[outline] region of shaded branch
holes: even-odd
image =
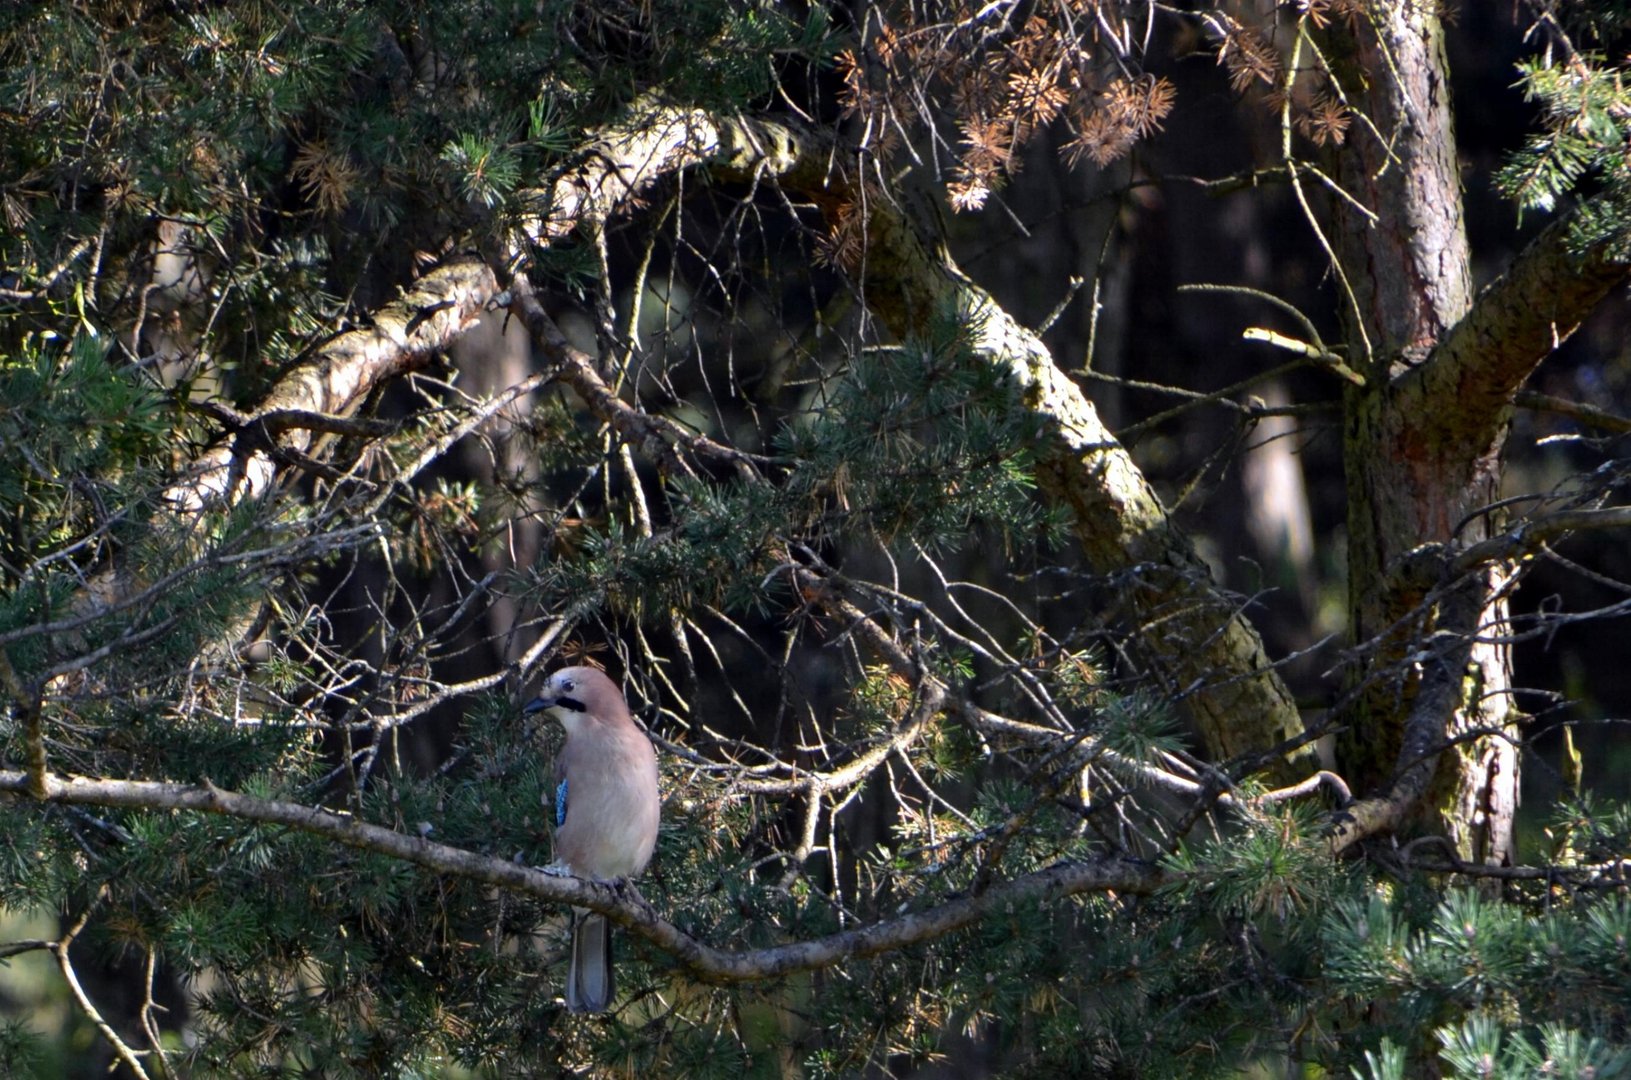
[[[57,941],[50,946],[72,995],[80,1009],[108,1042],[118,1057],[139,1080],[150,1080],[135,1050],[126,1043],[103,1017],[82,987],[70,959],[69,949],[75,939],[88,923],[94,904],[87,907],[75,924]],[[105,885],[96,900],[101,900],[106,890]]]
[[[1197,719],[1211,754],[1228,759],[1291,740],[1302,731],[1301,717],[1287,688],[1271,665],[1256,630],[1228,597],[1224,596],[1127,451],[1105,425],[1078,385],[1056,364],[1042,342],[961,271],[900,206],[877,197],[866,199],[866,254],[861,266],[865,302],[898,337],[927,336],[935,319],[950,312],[964,329],[974,357],[1010,378],[1024,406],[1037,420],[1037,479],[1044,496],[1070,513],[1078,544],[1096,573],[1118,578],[1131,618],[1144,628],[1160,622],[1159,631],[1139,634],[1138,649]],[[834,159],[831,143],[789,128],[790,136],[774,144],[793,147],[813,163],[799,170],[784,161],[780,176],[784,187],[819,175],[821,187],[804,193],[827,201],[861,199],[834,170],[811,167]],[[1306,747],[1274,771],[1281,780],[1296,780],[1316,767],[1313,751]]]
[[[676,451],[676,445],[686,446],[699,456],[739,466],[764,458],[750,455],[686,429],[671,419],[642,411],[624,402],[599,374],[592,357],[571,345],[561,330],[536,299],[526,278],[518,276],[511,289],[511,309],[520,317],[538,351],[558,368],[562,379],[576,391],[595,416],[612,427],[625,440],[669,470],[691,474],[691,468]]]
[[[1506,533],[1473,544],[1458,554],[1452,565],[1453,572],[1465,572],[1487,563],[1509,560],[1574,532],[1601,529],[1631,528],[1631,507],[1608,508],[1561,511],[1526,521]]]
[[[1631,858],[1623,857],[1582,865],[1502,866],[1468,862],[1462,859],[1449,838],[1437,835],[1429,835],[1418,838],[1403,846],[1397,854],[1397,863],[1404,868],[1432,873],[1449,873],[1507,881],[1537,881],[1566,884],[1578,888],[1624,888],[1631,879]],[[1438,848],[1442,859],[1420,858],[1414,854],[1416,849],[1424,845]]]
[[[1004,717],[978,706],[970,696],[923,670],[920,663],[865,612],[838,593],[847,583],[797,568],[793,572],[800,592],[844,622],[845,632],[861,639],[887,664],[893,673],[915,687],[925,703],[958,717],[981,734],[1015,739],[1051,756],[1063,756],[1058,768],[1061,773],[1074,773],[1091,766],[1103,766],[1127,782],[1151,786],[1175,796],[1196,800],[1207,805],[1233,806],[1237,798],[1226,790],[1230,778],[1217,772],[1206,784],[1117,752],[1061,716],[1059,728]],[[1352,798],[1341,778],[1323,770],[1300,783],[1263,794],[1252,802],[1274,802],[1309,795],[1323,785],[1332,788],[1345,806]],[[832,778],[841,777],[847,786],[865,777],[848,766],[842,770],[808,779],[748,781],[740,786],[760,793],[788,793],[809,787],[813,779],[826,780],[825,790],[837,785]],[[882,751],[900,750],[917,736],[924,725],[914,710],[909,723],[903,721]],[[913,607],[914,615],[934,620],[933,613],[920,604]],[[875,764],[887,754],[875,751],[868,759]],[[895,597],[897,603],[908,603],[905,597]]]
[[[1584,424],[1619,434],[1631,433],[1631,418],[1612,413],[1581,403],[1554,396],[1531,391],[1520,391],[1515,398],[1515,404],[1521,408],[1567,416]]]
[[[1443,544],[1425,544],[1411,551],[1390,570],[1387,582],[1390,591],[1402,594],[1425,592],[1442,579],[1471,573],[1490,564],[1509,562],[1559,539],[1580,531],[1631,528],[1631,506],[1558,511],[1525,520],[1509,530],[1454,550]],[[1402,626],[1413,614],[1406,614],[1393,629]]]
[[[1011,377],[1025,407],[1039,420],[1037,481],[1045,496],[1072,513],[1078,542],[1097,573],[1120,576],[1133,619],[1143,628],[1159,623],[1159,632],[1141,634],[1139,646],[1172,693],[1185,699],[1215,756],[1231,758],[1294,740],[1302,730],[1301,716],[1250,622],[1221,591],[1126,450],[1103,424],[1092,404],[1052,358],[1042,342],[953,264],[947,252],[894,202],[862,190],[831,135],[795,122],[752,120],[640,99],[622,123],[604,128],[591,140],[578,166],[532,196],[536,211],[522,226],[533,242],[547,244],[580,224],[593,228],[630,197],[672,171],[703,165],[727,177],[773,180],[836,215],[842,207],[864,206],[865,257],[858,263],[865,302],[898,337],[926,336],[936,320],[950,313],[965,328],[974,358]],[[1317,767],[1313,750],[1304,745],[1277,772],[1286,781],[1298,780]],[[608,417],[624,411],[602,396]]]
[[[471,879],[545,900],[595,910],[671,953],[700,980],[718,983],[748,982],[830,967],[850,958],[872,956],[933,940],[1020,903],[1046,901],[1089,892],[1149,893],[1178,881],[1174,873],[1143,862],[1120,858],[1065,862],[1001,882],[976,897],[960,896],[927,908],[812,940],[738,952],[715,948],[691,936],[660,916],[628,883],[606,883],[544,873],[540,870],[402,833],[324,809],[246,796],[213,786],[144,781],[59,777],[47,776],[45,801],[63,804],[112,806],[141,810],[187,810],[296,829],[351,847],[393,857],[435,872]],[[22,771],[0,770],[0,792],[28,795],[32,779]]]
[[[281,378],[257,409],[243,418],[246,424],[257,424],[265,417],[267,430],[277,436],[277,447],[301,455],[312,449],[318,433],[346,418],[381,383],[413,368],[449,346],[475,323],[497,292],[496,278],[481,260],[464,258],[440,265],[419,279],[398,299],[373,314],[372,325],[339,335]],[[205,452],[186,476],[165,492],[165,501],[182,512],[259,497],[270,491],[276,469],[275,457],[266,447],[243,451],[228,442]]]
[[[48,765],[44,734],[41,693],[38,682],[25,685],[13,666],[3,644],[0,644],[0,687],[6,691],[23,722],[23,735],[28,772],[30,794],[37,798],[45,797]]]
[[[6,943],[0,946],[0,961],[11,957],[37,951],[49,951],[55,949],[56,942],[42,939],[31,939]]]
[[[379,438],[393,434],[400,426],[390,421],[336,416],[303,409],[275,409],[248,415],[220,401],[205,400],[194,403],[196,407],[236,430],[257,428],[269,438],[293,429],[302,428],[315,432],[359,438]]]
[[[1428,790],[1442,754],[1454,716],[1463,703],[1465,678],[1487,589],[1479,578],[1469,578],[1451,586],[1439,604],[1439,626],[1417,654],[1422,667],[1421,681],[1406,721],[1394,777],[1386,793],[1355,802],[1334,814],[1329,842],[1332,853],[1339,853],[1362,839],[1396,829],[1406,820]]]

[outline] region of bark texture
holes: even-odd
[[[1296,740],[1304,732],[1300,715],[1284,682],[1270,665],[1262,640],[1236,599],[1223,593],[1124,447],[1107,428],[1079,386],[1060,369],[1038,337],[1017,322],[943,254],[932,252],[904,215],[885,205],[872,211],[864,280],[868,305],[898,335],[926,334],[933,317],[950,310],[971,332],[975,356],[1007,373],[1019,390],[1024,405],[1039,422],[1038,483],[1043,494],[1069,512],[1075,537],[1091,568],[1113,580],[1128,619],[1138,628],[1136,647],[1194,717],[1215,759],[1249,757]],[[1269,763],[1270,776],[1287,781],[1311,774],[1318,767],[1311,745],[1304,744]]]
[[[449,261],[425,274],[396,300],[375,312],[369,326],[342,333],[283,376],[254,413],[244,419],[250,423],[271,420],[262,430],[277,431],[276,448],[302,455],[311,449],[327,418],[349,416],[377,385],[404,373],[448,346],[474,324],[498,289],[492,272],[478,260],[466,258]],[[167,502],[183,512],[260,497],[268,492],[277,468],[271,446],[224,441],[203,454],[186,480],[167,491]],[[285,422],[301,413],[314,414],[301,423]]]
[[[1477,619],[1454,619],[1459,633],[1475,632],[1453,697],[1444,694],[1446,676],[1408,649],[1447,626],[1441,584],[1409,569],[1424,544],[1464,550],[1502,530],[1500,515],[1485,510],[1498,499],[1502,453],[1514,396],[1534,368],[1626,272],[1606,251],[1571,256],[1563,223],[1539,236],[1503,276],[1473,300],[1441,26],[1429,6],[1400,1],[1372,5],[1370,19],[1332,47],[1349,62],[1340,72],[1377,129],[1360,129],[1334,163],[1343,188],[1374,217],[1334,198],[1335,247],[1351,292],[1346,313],[1347,351],[1368,382],[1347,391],[1345,445],[1348,484],[1350,605],[1358,659],[1339,763],[1357,791],[1380,791],[1387,821],[1357,828],[1364,834],[1407,824],[1411,818],[1450,838],[1465,861],[1510,863],[1518,785],[1515,725],[1506,600],[1514,566],[1497,560],[1479,569],[1484,600]],[[1480,729],[1502,734],[1459,739],[1450,753],[1433,753],[1437,773],[1424,781],[1418,733],[1436,729],[1439,746]],[[1412,791],[1416,810],[1407,814],[1396,801],[1402,791]]]

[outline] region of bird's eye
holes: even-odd
[[[571,679],[565,679],[561,681],[561,687],[563,691],[570,692],[575,690],[575,681]]]

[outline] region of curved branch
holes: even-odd
[[[1042,342],[953,264],[898,204],[864,191],[842,168],[832,136],[798,124],[713,116],[701,110],[641,101],[625,124],[599,133],[581,167],[537,195],[544,214],[526,227],[540,243],[562,235],[567,220],[602,221],[612,202],[638,192],[667,171],[705,165],[728,176],[772,179],[834,213],[845,207],[865,206],[865,252],[858,265],[866,304],[899,337],[927,336],[935,319],[951,314],[966,331],[973,357],[1010,377],[1024,405],[1039,421],[1037,481],[1045,496],[1072,513],[1078,543],[1097,573],[1117,576],[1144,654],[1174,694],[1187,702],[1215,756],[1232,758],[1293,741],[1304,729],[1292,696],[1270,663],[1260,637],[1235,603],[1213,584],[1210,571],[1169,516],[1151,486],[1076,383],[1057,365]],[[1274,770],[1277,780],[1298,780],[1318,767],[1312,747],[1305,745]]]
[[[750,982],[832,966],[850,958],[873,956],[939,938],[1017,903],[1049,900],[1095,891],[1147,894],[1178,881],[1176,874],[1150,864],[1122,858],[1065,862],[1003,882],[976,896],[959,896],[926,908],[821,938],[738,952],[716,948],[696,939],[662,917],[626,883],[607,883],[547,874],[534,868],[401,833],[325,809],[251,797],[213,786],[143,781],[50,776],[45,777],[45,801],[67,804],[196,811],[265,824],[280,825],[327,838],[344,845],[397,858],[432,871],[475,880],[549,901],[596,910],[671,954],[701,980],[718,983]],[[33,780],[24,772],[0,769],[0,792],[29,795]]]
[[[88,906],[75,923],[60,939],[50,945],[66,984],[81,1011],[111,1046],[117,1056],[138,1080],[149,1080],[148,1074],[143,1067],[135,1050],[128,1045],[105,1019],[84,990],[71,961],[69,950],[75,939],[84,929],[95,906],[94,902]],[[105,892],[105,885],[103,893],[99,893],[96,899],[100,901]]]
[[[1611,290],[1631,277],[1631,265],[1622,236],[1605,237],[1583,250],[1578,249],[1577,225],[1595,204],[1588,202],[1550,224],[1522,250],[1507,269],[1476,296],[1470,309],[1444,336],[1425,362],[1400,380],[1400,392],[1419,394],[1427,410],[1437,409],[1433,402],[1453,404],[1456,415],[1484,421],[1484,427],[1457,433],[1476,451],[1488,446],[1507,421],[1508,411],[1518,390],[1536,367],[1570,336]]]
[[[374,313],[370,326],[342,333],[282,377],[256,410],[242,419],[253,424],[266,418],[279,448],[302,455],[312,448],[321,427],[312,417],[344,419],[381,383],[420,364],[452,343],[472,326],[497,292],[496,278],[483,262],[465,257],[439,266],[416,281],[400,298]],[[273,453],[266,447],[245,450],[225,442],[204,453],[189,474],[165,493],[167,502],[182,512],[251,499],[267,494],[276,471]]]

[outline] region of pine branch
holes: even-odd
[[[1440,415],[1446,407],[1463,421],[1452,430],[1459,442],[1481,452],[1507,422],[1507,412],[1520,386],[1546,357],[1557,349],[1610,292],[1631,274],[1623,236],[1613,235],[1596,240],[1584,251],[1577,250],[1577,224],[1598,202],[1594,199],[1556,220],[1530,242],[1507,269],[1476,296],[1469,311],[1444,336],[1425,361],[1402,378],[1396,391],[1419,398],[1418,415]]]
[[[579,164],[556,179],[550,187],[524,193],[535,211],[524,220],[522,229],[533,242],[544,247],[578,229],[593,231],[605,223],[617,210],[659,180],[678,171],[704,164],[739,175],[781,177],[783,182],[822,186],[829,162],[818,151],[832,148],[829,139],[805,128],[735,117],[722,117],[703,110],[667,105],[652,96],[634,101],[623,120],[594,132],[577,155]]]
[[[872,956],[931,941],[1020,903],[1046,901],[1091,892],[1148,894],[1176,882],[1175,874],[1150,864],[1122,858],[1064,862],[993,885],[977,897],[957,897],[924,909],[812,940],[738,952],[718,949],[693,937],[659,915],[628,883],[607,883],[562,876],[384,828],[327,809],[258,798],[220,789],[207,781],[201,785],[47,775],[44,801],[69,805],[97,805],[142,810],[184,810],[297,829],[350,847],[393,857],[429,870],[527,894],[541,900],[596,910],[671,954],[703,981],[718,983],[750,982],[834,966],[852,958]],[[28,797],[35,787],[34,778],[21,771],[0,770],[0,791]]]
[[[0,286],[0,300],[16,302],[32,301],[45,298],[56,284],[67,272],[73,264],[94,247],[100,247],[101,237],[81,239],[56,266],[41,276],[39,283],[35,288],[23,290]]]
[[[610,192],[624,197],[645,187],[664,171],[705,163],[728,175],[776,179],[782,186],[832,206],[865,204],[865,258],[861,262],[866,302],[899,337],[923,336],[934,317],[951,312],[969,332],[974,356],[1011,377],[1028,409],[1041,421],[1038,478],[1045,495],[1072,513],[1081,547],[1098,573],[1127,575],[1126,594],[1141,628],[1161,627],[1139,635],[1140,648],[1196,715],[1213,754],[1230,759],[1295,737],[1302,729],[1301,716],[1251,624],[1212,583],[1210,572],[1172,520],[1143,475],[1077,386],[1054,362],[1043,344],[955,266],[897,204],[875,196],[866,198],[836,163],[840,156],[830,137],[790,122],[717,120],[702,111],[643,104],[633,111],[629,128],[603,131],[583,168],[554,186],[548,219],[528,228],[539,241],[561,234],[556,224],[567,208],[577,208],[589,220],[599,219]],[[1287,782],[1303,778],[1316,766],[1312,748],[1305,747],[1275,772]]]
[[[206,400],[195,404],[200,410],[223,422],[234,430],[256,429],[260,437],[268,440],[289,430],[302,428],[321,433],[368,439],[383,438],[398,430],[399,425],[388,421],[336,416],[300,409],[284,409],[264,411],[253,416],[238,411],[220,401]]]
[[[118,1057],[138,1080],[150,1080],[142,1066],[135,1050],[125,1043],[104,1018],[86,993],[71,962],[69,951],[74,940],[84,929],[95,906],[94,901],[84,911],[72,927],[50,946],[66,983],[80,1010],[110,1044]],[[97,903],[107,894],[105,885],[96,898]]]
[[[301,455],[311,450],[321,426],[315,417],[345,418],[380,384],[420,364],[450,345],[475,323],[497,292],[496,279],[483,262],[467,258],[446,262],[418,280],[401,297],[374,313],[370,326],[341,334],[283,377],[254,412],[244,418],[251,425],[267,417],[269,430],[278,432],[277,446]],[[231,504],[260,497],[270,490],[275,473],[275,456],[264,448],[243,451],[228,442],[203,453],[184,479],[165,492],[165,501],[180,511],[196,511],[212,505]]]

